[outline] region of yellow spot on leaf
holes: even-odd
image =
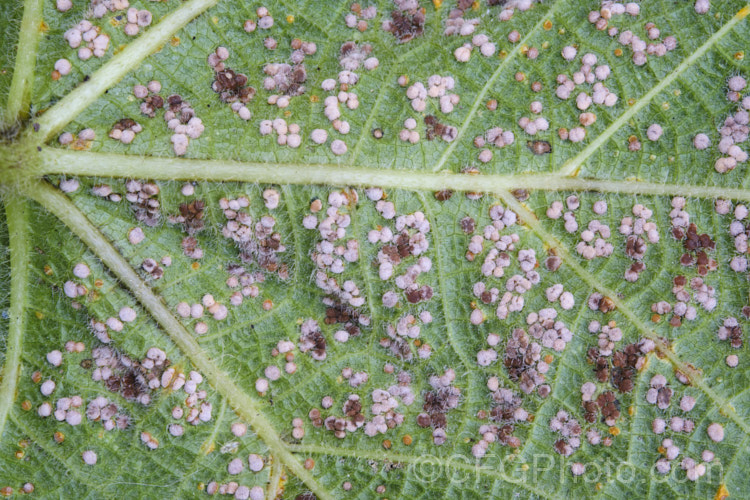
[[[201,453],[205,455],[207,455],[215,451],[216,447],[215,442],[214,444],[213,440],[209,442],[205,442],[201,447]]]
[[[49,26],[45,21],[41,21],[39,25],[39,28],[40,32],[47,33],[45,32],[49,31]]]
[[[735,411],[734,405],[728,404],[727,405],[719,409],[719,413],[725,417],[729,417],[729,414]]]
[[[618,436],[620,433],[621,432],[619,428],[615,426],[609,428],[609,433],[614,436]]]
[[[194,270],[198,270],[200,268],[200,264],[198,262],[194,262],[191,264],[191,268]]]
[[[643,359],[645,360],[639,370],[639,372],[642,372],[646,370],[648,366],[650,361],[650,357],[648,356],[647,356]]]
[[[734,58],[737,60],[743,60],[744,58],[744,51],[739,51],[734,54]]]
[[[219,20],[217,16],[213,16],[211,19],[211,20],[214,24],[218,24]]]
[[[35,314],[36,318],[40,320],[44,318],[44,314],[42,312],[38,311],[36,311]]]
[[[545,20],[543,24],[543,29],[549,31],[553,26],[552,22],[549,20]]]
[[[442,0],[432,0],[433,5],[435,9],[439,9],[442,5]]]
[[[53,270],[52,269],[49,265],[45,265],[44,268],[44,273],[47,275],[51,275],[53,274]]]
[[[284,491],[285,489],[285,485],[287,481],[287,476],[282,471],[282,473],[279,478],[279,481],[278,486],[276,491],[276,495],[275,499],[279,499],[283,498]]]
[[[718,489],[714,497],[714,500],[723,500],[727,499],[730,496],[728,491],[725,485],[721,484]]]
[[[175,36],[171,38],[170,43],[171,46],[175,47],[179,45],[181,40],[180,39],[179,37]]]
[[[750,6],[745,6],[738,12],[737,17],[740,19],[744,19],[750,12]]]
[[[291,24],[294,23],[295,19],[293,15],[288,15],[286,18],[287,23]]]
[[[69,148],[77,151],[81,151],[90,150],[92,143],[92,141],[86,141],[79,139],[74,135],[75,140],[70,144]]]

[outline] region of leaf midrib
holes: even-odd
[[[38,44],[42,32],[41,25],[44,0],[25,0],[23,15],[19,32],[18,48],[16,52],[16,58],[14,71],[8,95],[7,104],[3,118],[3,123],[7,125],[15,123],[28,115],[31,96],[31,83],[34,77]]]
[[[0,436],[2,436],[7,419],[15,398],[22,354],[22,344],[25,328],[25,318],[27,299],[27,287],[29,275],[28,213],[26,201],[20,197],[11,197],[5,201],[9,236],[11,279],[9,319],[6,347],[6,354],[0,378]]]
[[[364,166],[348,166],[329,164],[274,163],[271,169],[268,163],[222,160],[209,160],[127,155],[111,153],[83,152],[44,146],[36,155],[36,165],[33,175],[62,175],[125,178],[145,178],[155,180],[184,180],[218,182],[240,181],[256,183],[372,187],[380,187],[419,191],[442,191],[498,193],[518,189],[556,191],[592,191],[619,194],[636,194],[664,196],[680,196],[705,199],[724,199],[750,202],[750,188],[662,183],[635,179],[619,180],[605,180],[563,175],[559,173],[477,174],[443,172],[435,173],[416,170],[381,170]]]

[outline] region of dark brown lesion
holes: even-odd
[[[643,367],[645,358],[638,344],[629,344],[621,350],[615,351],[610,358],[601,354],[598,348],[591,347],[587,352],[587,362],[593,365],[593,370],[597,381],[601,383],[608,383],[620,393],[629,393],[633,391],[636,377],[639,369]],[[594,401],[584,401],[582,405],[584,410],[584,417],[587,422],[592,423],[596,422],[599,413],[602,419],[607,425],[613,425],[621,414],[620,402],[613,391],[607,390],[599,395]]]
[[[160,203],[157,197],[160,193],[160,189],[158,185],[154,183],[144,183],[135,180],[131,180],[126,183],[127,194],[124,196],[130,203],[136,219],[150,227],[154,227],[159,223],[160,217]]]
[[[204,229],[204,217],[205,203],[201,200],[194,200],[187,203],[182,203],[179,207],[179,215],[169,215],[169,222],[173,224],[181,224],[184,231],[189,235],[182,239],[181,245],[184,254],[189,257],[194,259],[198,259],[202,257],[203,253],[198,240],[195,236],[197,233]]]
[[[453,195],[453,191],[448,189],[444,190],[442,190],[434,192],[434,196],[437,201],[443,202],[449,200]]]
[[[707,275],[709,271],[713,271],[718,268],[718,264],[716,260],[709,257],[707,252],[711,252],[715,250],[715,241],[706,233],[698,233],[696,223],[691,223],[686,230],[676,226],[672,230],[672,236],[676,239],[682,241],[685,251],[680,258],[680,264],[686,267],[696,265],[698,273],[701,277]]]
[[[461,219],[460,224],[461,230],[466,234],[473,234],[476,229],[476,221],[471,217],[468,216]]]
[[[610,297],[604,296],[598,292],[594,292],[589,296],[588,301],[588,307],[592,310],[599,310],[600,312],[605,314],[612,311],[616,310],[616,304]]]
[[[522,399],[515,394],[511,394],[509,390],[505,389],[501,389],[493,393],[493,406],[489,413],[489,419],[498,425],[490,425],[490,432],[494,433],[501,444],[515,448],[519,447],[521,443],[520,439],[513,435],[515,428],[514,423],[518,421],[516,417],[516,411],[521,409]]]
[[[445,429],[447,426],[447,413],[459,405],[461,393],[460,389],[452,385],[448,382],[442,380],[443,377],[432,377],[431,383],[433,390],[426,392],[424,396],[423,412],[417,416],[417,424],[421,427],[429,427],[433,428],[433,442],[438,445],[444,444],[446,438]]]
[[[136,121],[130,118],[123,118],[115,123],[112,128],[115,130],[119,130],[121,131],[132,128],[132,127],[137,125]]]
[[[248,77],[229,68],[216,72],[212,85],[212,89],[219,94],[221,100],[226,103],[238,101],[245,103],[249,102],[257,92],[255,88],[247,85]]]
[[[326,354],[327,343],[317,323],[311,320],[307,320],[302,326],[302,332],[299,339],[300,352],[310,352],[313,359],[319,361],[325,360],[327,353]]]
[[[413,358],[413,353],[410,344],[400,336],[395,333],[395,330],[392,325],[387,325],[387,331],[389,336],[381,338],[379,342],[380,346],[384,348],[389,349],[394,356],[405,361],[411,361]]]
[[[424,121],[426,128],[426,138],[430,141],[437,137],[442,138],[444,141],[449,142],[453,141],[456,137],[458,132],[456,128],[452,126],[440,123],[436,117],[432,115],[426,115]]]
[[[424,8],[419,8],[402,11],[395,8],[391,13],[391,20],[387,25],[386,30],[392,33],[399,43],[405,43],[423,34],[426,17]]]
[[[159,94],[149,95],[149,96],[145,98],[140,108],[142,113],[150,117],[151,118],[155,118],[156,110],[164,108],[164,100]]]
[[[182,223],[185,231],[190,235],[192,235],[204,229],[205,202],[201,200],[194,200],[188,203],[182,203],[179,208],[180,215],[177,221]]]
[[[323,301],[327,304],[324,323],[328,325],[338,324],[342,324],[345,331],[351,336],[356,336],[360,335],[361,331],[358,325],[360,314],[357,310],[334,299],[328,297]]]
[[[518,382],[520,388],[524,393],[529,394],[536,388],[545,381],[544,375],[538,372],[537,367],[541,346],[532,340],[525,330],[518,328],[512,332],[511,338],[507,341],[503,362],[509,377],[513,382]],[[542,328],[541,325],[531,325],[538,328]]]

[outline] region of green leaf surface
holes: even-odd
[[[0,151],[0,495],[48,498],[201,498],[216,494],[246,498],[745,498],[750,488],[750,379],[744,335],[750,316],[747,258],[748,148],[748,6],[741,1],[691,2],[670,2],[379,0],[371,3],[292,1],[270,4],[199,0],[74,2],[26,0],[0,6],[0,93],[4,104]]]

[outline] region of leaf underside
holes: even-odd
[[[154,22],[135,37],[126,36],[127,10],[109,11],[98,19],[84,0],[61,13],[53,0],[0,5],[0,95],[8,99],[0,148],[0,419],[0,494],[52,498],[201,498],[214,492],[274,498],[488,498],[743,498],[749,489],[750,392],[744,329],[748,329],[747,210],[747,88],[738,81],[748,77],[748,8],[742,1],[713,1],[705,15],[691,2],[641,1],[638,16],[596,1],[480,2],[423,1],[412,11],[408,1],[360,3],[299,1],[266,5],[275,23],[264,30],[258,2],[132,1],[130,7],[150,10]],[[133,87],[156,80],[164,101],[178,94],[204,128],[179,151],[161,108],[148,118]],[[304,59],[304,89],[283,107],[268,103],[285,90],[263,88],[273,63],[290,63],[299,41],[317,45]],[[207,61],[220,46],[227,49],[226,67],[246,76],[256,94],[235,108],[211,87],[218,73]],[[63,36],[85,18],[111,39],[104,56],[81,60]],[[422,111],[407,96],[433,75],[453,78],[454,109],[429,96]],[[561,74],[573,79],[593,53],[600,83],[575,84],[568,99],[560,98]],[[637,66],[632,45],[619,43],[627,29],[648,43],[670,47]],[[380,26],[385,20],[425,16],[414,39],[402,40]],[[128,145],[109,136],[128,117],[141,128]],[[444,34],[455,18],[478,21],[473,34]],[[359,56],[358,82],[341,85],[341,70]],[[492,145],[494,126],[513,133],[513,143]],[[603,30],[588,19],[601,9],[613,14]],[[272,120],[283,121],[288,135],[261,132]],[[735,168],[719,173],[717,159],[735,156]],[[602,83],[617,102],[595,103]],[[52,74],[60,58],[72,63],[68,75]],[[719,143],[733,125],[736,151]],[[534,135],[520,120],[545,118]],[[325,106],[339,108],[341,125],[327,118]],[[347,27],[346,15],[367,23],[363,30]],[[457,61],[462,45],[472,47],[468,62]],[[710,146],[697,149],[697,134],[707,134]],[[482,34],[494,48],[471,45]],[[312,139],[320,128],[328,133],[322,144]],[[242,28],[247,19],[259,23],[252,33]],[[590,108],[576,104],[594,95]],[[342,155],[333,141],[347,144]]]

